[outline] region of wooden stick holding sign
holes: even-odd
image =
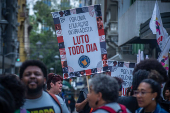
[[[86,79],[88,91],[90,94],[89,84],[88,80],[88,76],[86,76]]]

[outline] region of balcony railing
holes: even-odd
[[[28,12],[20,12],[19,15],[20,13],[20,17],[26,18],[28,16]]]

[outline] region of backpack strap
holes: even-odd
[[[107,106],[102,106],[93,110],[92,112],[93,112],[99,109],[103,109],[109,112],[109,113],[127,113],[126,108],[124,105],[120,104],[119,103],[120,108],[121,109],[117,111],[119,112],[117,112],[113,109]]]
[[[59,101],[55,95],[51,93],[48,92],[48,93],[55,101],[59,106],[59,107],[61,111],[61,113],[62,113],[62,109]]]
[[[113,109],[107,106],[101,106],[101,107],[94,109],[93,112],[99,109],[103,109],[109,112],[110,113],[115,113],[117,112]]]
[[[124,105],[120,104],[119,105],[121,108],[122,113],[127,113],[126,108]]]

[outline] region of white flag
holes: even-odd
[[[169,38],[165,36],[166,31],[164,27],[163,28],[162,20],[160,14],[159,7],[157,2],[156,0],[155,4],[151,20],[150,21],[149,26],[153,33],[154,34],[156,34],[156,39],[159,46],[162,52],[166,44],[166,40],[168,40],[165,38]]]
[[[170,47],[169,44],[170,46],[170,38],[168,38],[168,42],[165,44],[165,48],[164,49],[161,53],[158,59],[159,63],[160,61],[162,65],[168,72],[169,68],[169,59],[168,55]]]

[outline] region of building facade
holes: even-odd
[[[30,50],[29,45],[29,39],[28,35],[29,23],[28,13],[29,11],[26,6],[26,0],[18,0],[18,24],[19,22],[18,31],[18,37],[19,47],[17,48],[18,50],[19,56],[18,54],[17,59],[18,59],[15,64],[16,68],[16,74],[18,70],[18,69],[22,63],[23,62],[27,59],[29,59]]]
[[[26,10],[26,0],[0,0],[0,42],[0,73],[10,73],[15,74],[13,73],[18,73],[18,68],[21,64],[24,61],[28,58],[29,54],[29,43],[28,32],[29,24],[27,11],[28,12],[27,8]],[[16,61],[19,60],[20,58],[20,61]]]
[[[0,0],[0,34],[1,43],[0,50],[1,54],[0,55],[0,73],[15,73],[15,62],[18,54],[17,49],[19,45],[17,39],[18,41],[17,33],[18,29],[17,28],[19,25],[18,21],[17,23],[18,6],[17,0]],[[5,26],[3,26],[3,21],[5,21],[7,22]]]
[[[119,18],[118,21],[119,35],[118,40],[118,46],[124,46],[122,45],[132,44],[132,46],[137,45],[143,45],[144,56],[145,55],[149,55],[149,58],[158,58],[160,52],[161,52],[159,48],[156,40],[156,36],[152,34],[151,29],[150,31],[149,25],[150,19],[152,15],[156,0],[147,0],[149,1],[143,0],[124,0],[124,2],[118,7],[120,7],[119,12],[120,10],[118,17]],[[170,23],[169,25],[170,19],[170,15],[169,17],[170,9],[170,2],[165,2],[161,0],[157,0],[162,18],[164,28],[167,30],[168,34],[170,34],[169,27],[170,29]],[[133,51],[136,48],[132,48]]]

